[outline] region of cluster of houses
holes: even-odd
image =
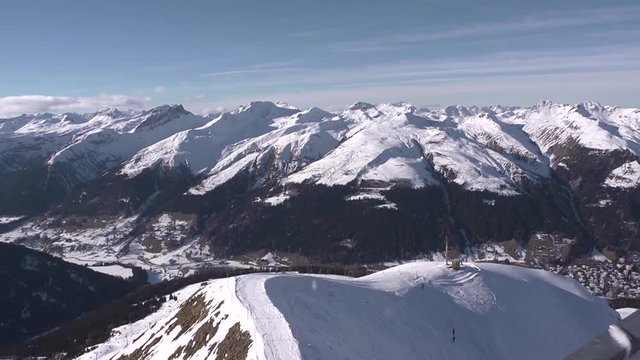
[[[547,270],[570,277],[578,281],[595,295],[608,298],[627,297],[640,297],[640,267],[638,262],[637,255],[630,258],[620,258],[614,262],[595,262],[585,263],[578,265],[558,266],[552,266]]]

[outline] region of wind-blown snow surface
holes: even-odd
[[[220,344],[235,324],[252,338],[246,359],[560,359],[616,322],[620,316],[603,300],[591,295],[575,281],[539,270],[495,264],[466,264],[459,272],[445,268],[444,264],[419,262],[396,267],[358,279],[334,276],[287,274],[256,274],[195,284],[177,292],[178,301],[167,301],[157,313],[135,323],[118,328],[109,340],[84,355],[80,359],[115,358],[141,348],[153,359],[165,359],[195,338],[203,340],[196,348],[191,344],[192,359],[203,359],[220,351]],[[192,304],[197,297],[206,300],[208,310],[187,328],[172,327],[185,304]],[[216,333],[198,337],[197,333],[208,322],[218,327]]]

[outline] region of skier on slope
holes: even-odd
[[[455,343],[456,336],[455,332],[455,328],[453,328],[452,331],[452,342]]]

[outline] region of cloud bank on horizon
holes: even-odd
[[[30,2],[7,0],[0,15],[0,36],[5,55],[0,72],[0,117],[32,112],[92,111],[104,107],[139,108],[168,103],[182,103],[193,112],[206,112],[259,99],[281,99],[297,106],[343,106],[357,101],[380,102],[407,101],[416,105],[437,104],[496,104],[528,105],[545,98],[563,102],[594,100],[625,106],[638,106],[640,63],[640,4],[634,1],[569,0],[561,2],[547,0],[533,3],[493,0],[482,2],[428,0],[327,2],[285,0],[269,4],[255,0],[243,0],[222,3],[195,1],[187,3],[159,0],[151,7],[145,3],[120,0],[100,3],[71,0],[62,5],[42,0]]]
[[[147,105],[150,101],[150,97],[119,95],[102,94],[92,97],[70,97],[60,96],[30,95],[12,96],[0,97],[0,116],[9,116],[26,113],[62,112],[83,111],[90,111],[98,109],[107,108],[138,109]]]

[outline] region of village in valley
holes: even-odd
[[[595,295],[609,299],[624,298],[640,298],[640,252],[629,251],[619,254],[608,251],[604,254],[594,248],[589,255],[571,259],[569,255],[570,247],[574,244],[574,240],[550,236],[545,234],[537,234],[530,240],[526,249],[512,241],[495,244],[482,245],[466,256],[478,261],[490,261],[542,269],[574,279]]]
[[[590,291],[595,295],[612,299],[621,297],[628,298],[634,298],[640,296],[640,254],[636,253],[628,253],[626,257],[621,257],[614,261],[607,260],[593,261],[584,261],[569,265],[553,265],[547,268],[548,271],[564,275],[577,280]]]

